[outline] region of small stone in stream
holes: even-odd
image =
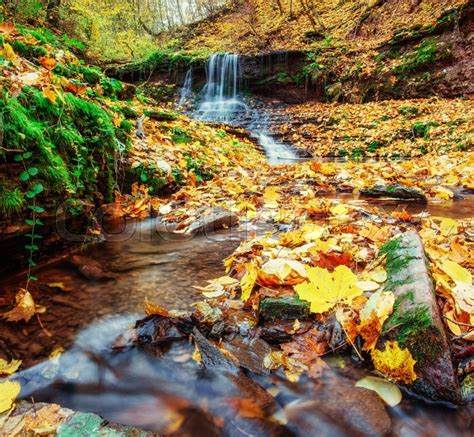
[[[295,325],[294,321],[287,321],[281,320],[279,321],[271,322],[267,322],[260,328],[260,334],[261,338],[270,343],[285,343],[291,341],[294,335],[300,335],[308,331],[313,326],[313,322],[309,321],[300,321],[298,329],[295,332]]]
[[[418,395],[433,401],[447,401],[456,404],[460,402],[460,389],[456,374],[451,357],[451,353],[444,327],[436,299],[433,280],[429,271],[429,263],[426,257],[420,236],[414,231],[409,231],[387,243],[381,248],[380,253],[386,256],[387,281],[384,288],[393,292],[395,296],[395,302],[392,315],[388,318],[383,327],[383,333],[377,349],[383,350],[385,341],[397,341],[401,348],[408,348],[416,363],[414,369],[418,379],[406,387]]]
[[[266,355],[270,353],[272,349],[268,343],[260,338],[256,337],[252,338],[244,337],[238,335],[224,342],[225,348],[232,353],[239,363],[240,367],[247,369],[256,374],[266,374],[270,371],[263,364]]]
[[[232,227],[238,224],[239,220],[237,215],[230,211],[219,208],[214,208],[214,209],[206,211],[189,226],[186,233],[193,234],[211,232],[226,228]]]
[[[260,318],[266,321],[283,320],[299,320],[307,318],[310,314],[310,303],[301,300],[297,297],[287,297],[265,298],[260,301],[259,312]]]
[[[380,197],[393,198],[403,200],[408,200],[415,201],[421,203],[427,203],[427,198],[423,192],[415,188],[410,187],[403,185],[390,185],[386,186],[382,185],[377,185],[371,188],[361,189],[360,191],[360,195],[365,197],[382,198]]]
[[[391,420],[381,399],[375,392],[362,388],[357,388],[350,381],[332,374],[326,373],[313,391],[312,398],[306,402],[291,404],[285,407],[285,412],[288,419],[288,428],[298,436],[314,435],[331,437],[352,435],[363,436],[383,436],[389,433],[391,426]]]
[[[86,279],[92,280],[103,281],[117,279],[118,275],[113,273],[106,270],[102,264],[95,260],[91,258],[83,256],[78,255],[74,255],[70,257],[70,261]]]

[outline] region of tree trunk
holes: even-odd
[[[46,17],[47,23],[55,27],[59,24],[59,10],[60,8],[61,0],[49,0],[47,6],[46,13]]]

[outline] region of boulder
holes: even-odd
[[[409,231],[387,243],[381,249],[381,254],[386,256],[387,279],[385,289],[393,292],[395,296],[394,312],[384,324],[382,337],[379,343],[378,348],[383,350],[385,341],[396,340],[401,348],[408,348],[416,362],[415,367],[417,378],[413,383],[407,386],[409,390],[422,397],[434,401],[446,401],[456,404],[460,402],[460,389],[452,359],[447,337],[436,299],[433,280],[429,271],[429,263],[426,257],[420,236],[415,231]]]
[[[361,189],[360,192],[361,196],[375,198],[391,198],[403,200],[408,200],[426,204],[427,202],[427,198],[423,192],[415,188],[410,187],[403,185],[377,185],[371,188]]]

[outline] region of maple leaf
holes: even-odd
[[[15,297],[16,302],[16,306],[11,310],[3,314],[3,317],[7,320],[12,322],[16,322],[22,320],[29,321],[34,314],[39,313],[45,313],[45,308],[40,306],[36,306],[32,296],[28,291],[24,289],[20,289]]]
[[[13,360],[9,362],[4,361],[6,360],[0,359],[0,375],[10,375],[16,372],[20,366],[22,362],[21,360]]]
[[[252,292],[256,282],[258,275],[258,269],[255,263],[251,262],[246,264],[246,272],[242,278],[240,283],[242,291],[241,298],[242,301],[246,302],[249,298]]]
[[[357,276],[346,266],[342,265],[335,268],[333,273],[319,267],[311,268],[307,268],[309,282],[297,285],[294,288],[300,298],[311,303],[311,312],[316,313],[323,313],[330,310],[340,304],[350,304],[354,298],[361,295],[363,291],[356,286]]]
[[[400,348],[397,341],[389,341],[385,343],[385,350],[382,351],[375,349],[371,352],[371,355],[375,369],[388,378],[398,382],[409,384],[415,381],[417,377],[414,368],[416,362],[413,358],[409,350]]]
[[[0,413],[10,410],[13,404],[20,392],[21,388],[20,383],[13,381],[7,381],[0,384]]]

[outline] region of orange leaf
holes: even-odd
[[[40,64],[45,68],[50,71],[54,68],[56,64],[56,60],[53,58],[47,56],[43,56],[39,58],[39,60]]]
[[[331,271],[335,269],[338,265],[344,265],[350,268],[351,260],[351,256],[348,254],[330,253],[318,252],[319,259],[312,259],[312,266],[317,267],[325,268]]]

